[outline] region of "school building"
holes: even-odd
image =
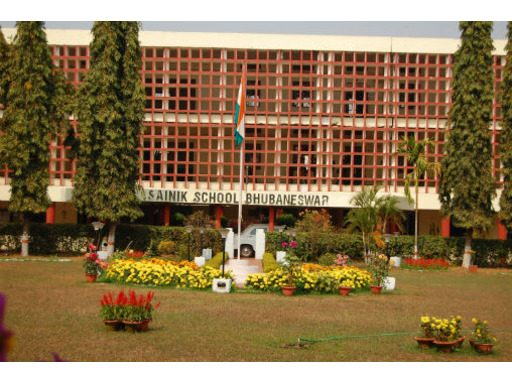
[[[247,72],[246,127],[243,190],[243,220],[258,220],[265,217],[272,226],[280,212],[296,214],[307,208],[326,208],[336,224],[341,225],[353,195],[366,186],[381,184],[383,192],[393,194],[401,199],[400,207],[409,212],[409,232],[413,232],[412,208],[404,199],[404,178],[411,170],[402,156],[394,156],[398,143],[403,137],[414,135],[417,139],[430,138],[436,145],[428,154],[430,160],[440,161],[448,132],[447,121],[450,104],[453,55],[459,45],[460,39],[213,33],[168,32],[141,31],[139,36],[143,50],[141,75],[146,95],[146,111],[143,133],[140,137],[141,183],[145,191],[143,222],[159,225],[172,225],[176,213],[188,214],[201,208],[213,216],[219,227],[221,216],[236,220],[238,212],[239,169],[240,151],[234,147],[234,116],[238,89],[244,64]],[[75,165],[60,137],[50,145],[51,157],[49,194],[53,202],[43,220],[51,223],[82,222],[71,201]],[[48,42],[52,50],[55,65],[63,71],[67,80],[76,86],[83,82],[90,64],[89,44],[92,38],[90,30],[47,30]],[[419,201],[419,234],[455,235],[461,233],[439,214],[440,205],[437,193],[439,181],[436,175],[428,175],[420,182]],[[501,108],[497,94],[502,80],[505,61],[505,40],[496,40],[494,53],[495,93],[491,130],[494,152],[493,170],[500,194],[503,176],[500,171],[499,147]],[[9,178],[5,165],[0,174],[0,222],[17,220],[7,210],[9,195]],[[497,219],[493,228],[483,236],[490,238],[507,238],[506,230]],[[15,29],[2,29],[7,39],[15,34]],[[493,204],[499,210],[497,198]]]

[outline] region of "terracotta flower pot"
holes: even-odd
[[[142,323],[142,321],[137,321],[133,322],[131,321],[123,320],[123,324],[124,324],[127,331],[133,333],[140,331],[140,327]]]
[[[86,280],[88,282],[95,282],[97,278],[97,275],[95,274],[85,274]]]
[[[350,287],[339,286],[339,291],[340,295],[345,296],[349,294],[351,292],[352,288]]]
[[[147,331],[149,323],[153,319],[145,319],[147,320],[143,320],[139,328],[140,333],[141,332],[143,332]]]
[[[282,293],[286,296],[292,296],[294,293],[296,289],[296,286],[282,286]]]
[[[492,353],[492,349],[494,344],[485,344],[477,343],[475,340],[471,339],[469,341],[474,350],[479,353],[487,355],[488,354]]]
[[[382,286],[374,286],[372,285],[370,286],[372,293],[376,294],[380,294],[383,288]]]
[[[432,346],[433,348],[435,338],[428,338],[415,336],[414,338],[418,344],[419,348],[422,349],[430,349]]]
[[[465,338],[466,337],[462,336],[458,339],[457,340],[457,345],[456,343],[455,348],[460,348],[463,343],[465,339]]]
[[[123,324],[122,320],[103,320],[104,323],[108,331],[117,331],[121,329],[123,325]]]
[[[444,341],[434,340],[434,345],[437,346],[438,350],[445,353],[451,353],[456,347],[458,340]]]

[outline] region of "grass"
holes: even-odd
[[[512,274],[507,270],[479,270],[475,275],[458,268],[452,268],[448,271],[412,271],[392,270],[397,280],[396,290],[377,295],[367,292],[344,297],[333,295],[312,295],[285,297],[279,294],[238,293],[226,295],[200,291],[161,288],[133,287],[139,293],[155,290],[155,300],[162,302],[148,333],[107,332],[99,316],[99,300],[106,291],[117,292],[123,285],[85,282],[81,258],[72,258],[71,262],[0,262],[0,289],[7,297],[5,325],[15,333],[15,345],[8,357],[9,361],[51,360],[50,352],[55,351],[64,359],[74,361],[175,361],[265,361],[307,361],[364,362],[397,361],[404,362],[443,361],[512,361],[512,332],[497,332],[498,341],[493,354],[485,356],[474,353],[466,340],[460,350],[449,355],[418,349],[412,335],[400,335],[344,339],[321,342],[306,342],[308,348],[287,348],[283,345],[296,345],[298,338],[311,339],[390,333],[417,333],[419,318],[423,315],[442,317],[462,315],[464,330],[471,327],[471,318],[476,317],[488,320],[491,329],[512,329]]]

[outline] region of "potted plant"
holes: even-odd
[[[284,285],[280,286],[284,295],[288,296],[292,296],[296,289],[295,280],[294,282],[295,276],[295,271],[299,265],[300,261],[292,252],[287,252],[287,255],[285,256],[285,260],[282,264],[282,268],[287,275],[288,276],[287,281]]]
[[[459,344],[460,330],[460,323],[457,319],[452,317],[452,320],[444,319],[437,319],[433,316],[433,321],[435,325],[436,336],[435,337],[434,343],[440,351],[447,353],[451,353]]]
[[[112,293],[104,294],[103,297],[100,301],[101,307],[100,314],[107,329],[113,331],[117,331],[123,328],[123,324],[124,310],[127,304],[128,299],[123,290],[121,290],[118,295],[116,299],[114,300]]]
[[[372,279],[373,285],[369,285],[373,293],[378,294],[382,291],[383,285],[385,281],[389,274],[389,266],[388,259],[385,255],[381,254],[372,260],[368,267],[368,272],[372,275]]]
[[[144,297],[142,294],[138,299],[135,291],[129,290],[127,302],[123,312],[123,323],[128,331],[133,332],[139,331],[142,321],[144,317],[143,313],[144,313],[143,307],[144,303]]]
[[[154,296],[154,292],[148,292],[146,296],[143,304],[142,313],[142,323],[139,328],[140,331],[146,331],[148,327],[149,322],[153,320],[154,311],[159,307],[160,303],[159,301],[154,307],[151,302]]]
[[[340,295],[345,296],[349,295],[350,291],[355,288],[355,284],[353,280],[349,279],[344,279],[340,281],[338,288]]]
[[[96,281],[97,277],[102,269],[98,259],[98,254],[95,252],[97,248],[93,244],[89,244],[88,247],[91,251],[85,254],[85,258],[83,262],[84,270],[85,268],[86,281],[91,282]]]
[[[432,346],[435,339],[435,324],[431,320],[429,316],[422,316],[420,319],[420,324],[419,326],[421,330],[422,334],[421,336],[416,336],[415,339],[421,349],[428,349]]]
[[[479,353],[486,354],[491,354],[494,343],[498,340],[494,336],[490,335],[488,331],[488,322],[473,318],[472,321],[474,324],[474,329],[471,333],[472,337],[470,341],[471,346]]]

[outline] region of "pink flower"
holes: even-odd
[[[287,242],[283,242],[282,245],[283,249],[284,248],[288,246],[288,243]]]
[[[297,242],[295,241],[291,241],[290,243],[290,247],[292,248],[296,248],[297,246]]]
[[[97,250],[97,247],[91,243],[88,245],[88,246],[91,251],[93,251]]]

